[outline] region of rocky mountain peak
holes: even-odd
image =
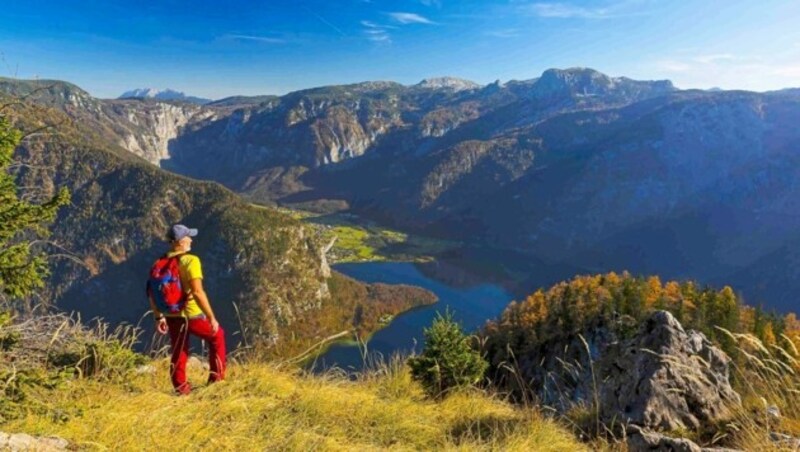
[[[590,68],[577,67],[565,69],[549,69],[543,72],[542,76],[533,83],[532,90],[533,96],[538,98],[561,97],[588,97],[618,95],[629,97],[633,100],[667,93],[676,90],[669,80],[655,81],[638,81],[623,77],[612,77]]]
[[[124,92],[123,94],[119,96],[119,99],[146,99],[182,101],[203,105],[211,102],[213,100],[193,96],[189,96],[182,92],[171,89],[140,88]]]
[[[480,88],[482,86],[472,81],[455,77],[443,76],[442,77],[426,78],[414,86],[418,88],[429,89],[450,89],[454,91],[460,91]]]

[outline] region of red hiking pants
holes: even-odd
[[[207,342],[209,349],[209,373],[208,383],[224,380],[226,365],[226,353],[224,332],[221,326],[214,335],[210,323],[204,316],[190,319],[182,317],[166,317],[171,343],[171,379],[174,387],[180,394],[187,394],[191,391],[191,387],[186,378],[186,365],[189,354],[189,334],[196,336]]]

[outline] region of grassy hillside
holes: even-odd
[[[235,365],[231,367],[228,380],[199,390],[188,397],[175,397],[168,386],[168,367],[166,361],[159,361],[152,374],[141,374],[114,384],[85,380],[69,381],[58,390],[42,390],[41,397],[51,409],[46,415],[34,413],[2,425],[3,431],[62,436],[83,450],[195,450],[209,448],[228,450],[497,450],[575,451],[586,449],[568,431],[533,411],[514,407],[500,400],[478,392],[457,394],[440,403],[426,400],[403,366],[389,366],[382,371],[353,382],[331,376],[311,377],[263,364]],[[204,376],[200,366],[191,369],[190,377],[199,382]],[[53,417],[52,412],[65,413],[62,418]]]

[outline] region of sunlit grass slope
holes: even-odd
[[[257,364],[231,366],[228,381],[210,386],[201,386],[189,397],[174,397],[168,387],[167,362],[159,361],[153,374],[136,375],[121,383],[103,383],[85,380],[68,381],[61,389],[41,394],[49,407],[48,414],[31,414],[2,426],[4,431],[63,436],[81,449],[108,450],[199,450],[203,449],[244,450],[510,450],[569,451],[586,449],[568,431],[533,411],[516,407],[478,392],[455,394],[440,402],[425,399],[420,389],[401,365],[388,366],[382,371],[355,382],[329,375],[323,377],[305,376],[269,365]],[[202,369],[192,370],[194,381],[203,381]],[[53,412],[64,413],[60,419]]]

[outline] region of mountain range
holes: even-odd
[[[611,77],[588,68],[549,69],[536,79],[479,85],[443,77],[408,86],[384,81],[314,88],[277,96],[236,97],[201,105],[167,103],[150,100],[101,100],[68,83],[54,83],[49,89],[33,93],[23,82],[0,81],[0,89],[58,109],[93,131],[118,152],[131,154],[169,171],[194,178],[216,181],[256,202],[323,210],[344,207],[364,217],[403,229],[502,249],[568,264],[594,272],[627,269],[635,273],[657,273],[670,278],[694,278],[704,283],[730,283],[750,302],[788,311],[800,286],[800,211],[798,177],[800,95],[793,89],[769,92],[679,90],[668,81],[638,81],[623,77]]]

